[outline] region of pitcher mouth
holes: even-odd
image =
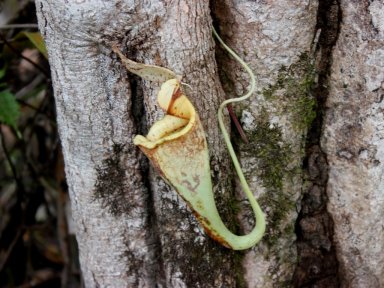
[[[154,123],[146,136],[138,135],[133,139],[133,144],[149,149],[153,149],[162,144],[176,139],[185,135],[193,128],[196,122],[196,112],[192,104],[189,100],[183,93],[180,86],[180,81],[176,79],[171,79],[164,83],[159,93],[158,101],[161,108],[166,111],[166,115],[160,120]],[[172,96],[169,95],[170,85],[174,85],[176,87],[172,91]]]

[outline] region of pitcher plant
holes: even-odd
[[[134,138],[133,143],[138,146],[149,159],[152,164],[167,183],[173,187],[186,202],[209,236],[229,249],[240,250],[250,248],[260,241],[265,231],[265,217],[250,189],[242,171],[223,121],[223,110],[228,104],[244,100],[251,96],[255,89],[255,77],[251,70],[221,39],[214,29],[213,34],[224,48],[243,66],[250,76],[251,84],[248,93],[241,97],[227,100],[222,103],[218,110],[218,122],[242,187],[249,201],[255,216],[256,222],[255,226],[249,234],[241,236],[233,233],[226,227],[218,213],[213,194],[208,148],[204,130],[195,108],[188,98],[184,93],[181,80],[174,72],[166,68],[134,62],[123,55],[117,46],[113,45],[112,49],[120,58],[128,70],[146,80],[162,83],[157,100],[161,108],[166,114],[162,119],[154,123],[146,136],[138,135]]]

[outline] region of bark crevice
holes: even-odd
[[[227,227],[236,234],[247,234],[243,230],[239,223],[238,211],[241,205],[240,203],[241,199],[236,199],[238,198],[235,192],[236,186],[235,172],[231,171],[227,176],[226,181],[228,186],[231,187],[231,199],[228,203],[224,203],[223,199],[215,193],[215,200],[219,208],[219,213]],[[244,260],[245,253],[241,251],[231,251],[233,258],[233,263],[235,268],[234,273],[237,288],[247,287],[245,276],[245,270],[242,264]],[[218,58],[224,55],[224,57],[228,57],[228,55],[223,54],[223,49],[218,42],[215,42],[215,59],[217,70],[219,74],[220,84],[223,88],[225,94],[227,95],[228,89],[224,88],[226,84],[223,80],[223,75],[227,72],[222,68],[226,68],[219,64],[223,63]],[[211,0],[209,5],[211,12],[212,25],[220,35],[219,23],[220,24],[219,18],[215,13],[215,5],[213,0]],[[238,150],[238,143],[234,141],[239,135],[234,124],[231,122],[229,132],[233,146],[236,151]],[[214,183],[219,181],[217,175],[214,175],[213,179]],[[248,203],[244,205],[250,210],[249,204]],[[255,224],[252,214],[251,221]],[[227,96],[225,98],[227,99],[232,98]],[[226,206],[226,209],[221,208]],[[227,81],[230,78],[226,78]]]
[[[328,169],[327,156],[321,146],[321,141],[325,111],[325,103],[329,94],[328,85],[332,61],[332,52],[338,38],[342,16],[341,8],[338,0],[323,0],[319,2],[316,31],[321,30],[316,49],[316,65],[318,80],[314,86],[312,92],[317,101],[316,116],[308,132],[305,150],[306,157],[303,162],[303,169],[309,184],[304,186],[304,192],[301,204],[301,210],[298,216],[295,229],[297,236],[298,262],[294,276],[293,281],[295,287],[339,287],[340,279],[338,268],[339,264],[336,255],[335,244],[333,240],[334,228],[332,217],[327,210],[327,203],[328,199],[326,190],[328,179]]]
[[[151,251],[152,259],[148,266],[149,273],[149,277],[153,281],[151,285],[156,286],[166,286],[164,265],[162,257],[162,247],[159,233],[157,217],[156,213],[148,213],[147,221],[146,225],[147,229],[146,233],[148,234],[146,238],[147,245]],[[133,122],[136,129],[136,133],[140,135],[146,135],[148,130],[148,125],[145,111],[143,90],[141,85],[141,81],[137,75],[130,74],[129,79],[131,90],[131,104],[128,112],[132,114]],[[149,177],[150,171],[149,161],[142,153],[138,153],[138,157],[143,186],[145,187],[147,194],[146,205],[147,211],[155,211],[155,205],[154,192],[151,186]]]

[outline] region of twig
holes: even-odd
[[[6,146],[5,140],[4,139],[4,135],[2,131],[2,125],[0,122],[0,135],[2,148],[9,164],[15,181],[18,187],[17,192],[18,190],[17,194],[18,202],[21,201],[21,191],[24,191],[24,189],[23,185],[18,176],[17,173],[16,167],[14,165],[10,157],[9,152]]]
[[[0,263],[0,271],[2,271],[4,267],[4,266],[7,262],[10,255],[13,250],[13,249],[20,237],[22,233],[23,229],[18,229],[18,231],[16,235],[12,241],[10,245],[6,251],[1,262]]]
[[[38,74],[32,81],[23,87],[15,93],[15,97],[16,99],[20,99],[24,97],[32,90],[35,88],[45,80],[46,78],[44,75],[40,74]]]
[[[34,29],[33,28],[37,29],[39,25],[30,23],[25,23],[23,24],[12,24],[2,25],[0,26],[0,30],[12,29],[25,28],[30,28]]]
[[[31,123],[35,123],[36,120],[38,115],[40,114],[43,109],[44,105],[46,105],[46,102],[48,98],[47,96],[47,92],[46,90],[43,98],[38,108],[32,118],[32,119]]]
[[[25,106],[35,111],[37,111],[41,113],[38,108],[28,103],[23,100],[19,99],[17,99],[17,102],[23,106]]]
[[[26,57],[20,52],[11,45],[10,43],[2,33],[0,33],[0,39],[16,54],[28,62],[39,70],[48,78],[50,78],[50,75],[48,71],[47,71],[42,67],[38,64]]]
[[[70,268],[69,249],[68,238],[69,240],[68,233],[68,229],[66,219],[65,209],[66,201],[66,197],[65,193],[63,189],[59,188],[59,195],[57,199],[57,227],[58,231],[59,245],[63,259],[64,266],[61,273],[61,287],[66,288],[68,284]]]
[[[235,114],[233,110],[233,108],[231,104],[228,104],[227,107],[227,109],[233,122],[243,141],[247,144],[249,143],[248,139],[238,120],[236,115]]]
[[[21,285],[15,287],[18,288],[24,288],[41,287],[45,287],[48,285],[43,285],[50,282],[55,279],[59,278],[59,274],[54,271],[50,269],[43,269],[45,270],[35,271],[35,272],[34,278]],[[42,273],[38,272],[42,271]]]
[[[35,111],[36,111],[36,113],[46,116],[49,120],[53,122],[53,124],[55,124],[54,120],[55,120],[52,116],[45,112],[41,111],[42,110],[38,107],[36,107],[22,100],[18,99],[17,98],[17,102],[21,105],[29,108]]]

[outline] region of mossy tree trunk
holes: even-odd
[[[365,105],[364,109],[347,97],[338,102],[341,70],[360,71],[355,79],[349,78],[350,95],[360,86],[370,64],[381,76],[384,72],[383,64],[373,64],[380,59],[383,23],[380,17],[383,8],[379,1],[359,6],[369,20],[353,21],[355,11],[346,3],[331,0],[315,1],[234,1],[176,1],[92,0],[88,1],[36,0],[40,25],[49,53],[59,126],[84,281],[87,287],[282,287],[313,285],[320,287],[338,287],[340,278],[345,287],[365,287],[362,283],[379,283],[379,268],[368,269],[370,252],[358,251],[367,263],[363,268],[347,269],[353,244],[347,242],[338,200],[334,197],[336,186],[347,197],[354,197],[347,185],[335,186],[347,171],[357,171],[357,161],[339,159],[336,140],[344,132],[331,120],[359,122],[353,113],[332,114],[334,109],[354,103],[361,116],[380,107],[382,83],[373,76],[367,79],[369,93],[361,87],[361,97],[371,97],[379,104]],[[217,125],[216,112],[219,105],[225,98],[243,94],[248,85],[246,73],[214,43],[211,32],[213,22],[224,39],[256,72],[259,92],[249,101],[234,107],[249,138],[250,144],[243,144],[234,130],[232,135],[248,179],[267,216],[267,234],[259,245],[245,252],[235,252],[222,247],[206,236],[184,203],[158,175],[132,143],[133,135],[144,134],[153,123],[163,116],[155,102],[158,88],[128,73],[111,49],[112,44],[118,44],[127,57],[139,62],[167,67],[180,75],[192,88],[188,95],[196,107],[205,128],[210,149],[211,167],[217,205],[226,223],[234,232],[245,233],[253,226],[252,216],[234,175]],[[366,163],[367,175],[371,175],[369,163],[380,170],[380,122],[372,113],[372,133],[361,153],[365,157],[375,154],[376,161]],[[363,41],[372,41],[372,56],[361,62],[358,70],[351,69],[352,57],[368,57],[351,44],[346,27],[353,24],[352,35]],[[370,219],[374,221],[382,216],[383,201],[377,200]],[[382,178],[378,177],[366,196],[376,198],[374,187],[382,187]],[[357,214],[361,206],[344,206],[344,213]],[[356,275],[367,275],[369,282],[360,282],[353,280]],[[375,253],[376,268],[384,261],[384,257]],[[356,191],[365,187],[361,182],[354,183]],[[339,58],[332,65],[334,47]],[[352,137],[362,137],[357,127]],[[328,192],[330,196],[329,214],[326,208]],[[343,53],[346,44],[354,53]],[[332,218],[336,219],[334,242]],[[342,14],[348,23],[340,26]],[[361,152],[356,145],[351,155]],[[353,233],[354,222],[350,221],[348,225]],[[336,254],[342,265],[339,270]],[[340,30],[344,36],[338,41]],[[377,234],[383,238],[383,229]],[[340,169],[346,165],[350,170]]]

